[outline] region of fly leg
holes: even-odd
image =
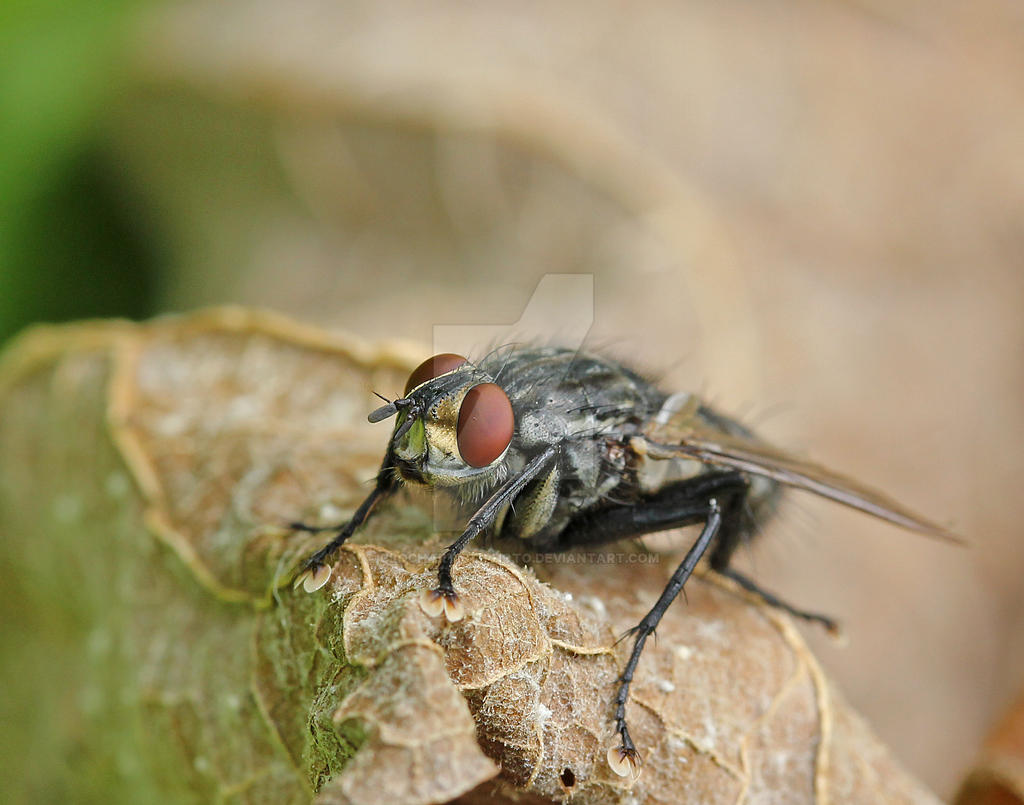
[[[640,757],[628,729],[625,712],[630,686],[647,638],[653,633],[665,612],[682,589],[722,524],[722,511],[717,500],[713,498],[706,503],[706,520],[701,534],[672,576],[655,605],[631,632],[634,636],[634,644],[629,659],[619,680],[619,686],[615,701],[615,728],[621,738],[620,746],[609,749],[608,758],[611,768],[618,774],[635,778],[639,776]]]
[[[556,443],[548,447],[529,462],[519,474],[510,479],[493,493],[470,519],[463,533],[445,551],[441,559],[438,571],[438,586],[432,590],[424,591],[420,598],[421,607],[428,615],[437,616],[444,614],[450,622],[461,620],[465,612],[453,585],[452,568],[457,557],[471,540],[492,524],[506,505],[535,477],[542,473],[557,456],[561,443]]]
[[[657,492],[633,504],[612,506],[578,516],[563,531],[550,549],[563,550],[582,545],[595,545],[697,523],[705,524],[702,532],[672,576],[657,602],[637,626],[628,633],[634,636],[634,644],[628,662],[621,676],[615,700],[615,731],[619,734],[620,744],[608,751],[609,764],[616,773],[634,778],[639,775],[640,757],[629,732],[625,713],[631,682],[647,639],[654,631],[668,607],[681,591],[701,558],[715,539],[726,540],[741,530],[742,505],[749,484],[741,472],[723,471],[669,484]]]
[[[293,584],[297,588],[300,584],[308,592],[313,592],[321,588],[330,579],[331,569],[327,563],[340,547],[368,517],[378,502],[393,493],[397,486],[397,480],[392,465],[390,453],[386,457],[377,475],[374,488],[348,521],[340,526],[311,526],[301,523],[290,523],[292,529],[313,533],[328,531],[336,532],[334,537],[309,557],[303,565]]]
[[[710,567],[719,574],[731,579],[770,606],[780,609],[800,619],[821,625],[832,634],[839,634],[839,624],[833,619],[825,615],[800,609],[779,598],[774,594],[764,589],[745,575],[730,567],[730,561],[743,537],[742,531],[738,529],[723,534],[716,544],[710,556]]]
[[[658,491],[631,503],[610,505],[580,513],[550,542],[534,544],[537,549],[547,552],[567,551],[577,547],[595,546],[666,530],[704,522],[709,498],[716,498],[722,506],[723,526],[715,546],[727,540],[738,539],[742,528],[742,501],[749,487],[747,480],[740,472],[731,470],[703,474],[696,477],[667,484]]]
[[[840,631],[839,624],[831,617],[818,613],[811,612],[794,607],[774,594],[762,588],[755,582],[727,565],[722,567],[716,567],[715,556],[711,556],[711,566],[716,572],[733,580],[747,591],[753,594],[770,606],[783,610],[791,615],[809,622],[819,623],[831,634],[838,635]]]

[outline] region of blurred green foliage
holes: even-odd
[[[103,118],[124,85],[123,56],[124,32],[141,3],[134,0],[3,0],[0,16],[0,342],[32,321],[55,321],[94,316],[144,316],[152,313],[153,277],[161,256],[156,237],[143,226],[145,219],[120,181],[111,156],[102,146]]]
[[[160,257],[155,241],[140,223],[145,219],[112,168],[112,157],[102,144],[104,118],[124,86],[123,31],[140,4],[133,0],[0,0],[0,343],[29,323],[104,315],[141,316],[151,313],[154,272]],[[33,607],[21,576],[11,572],[7,553],[0,561],[4,631],[0,646],[3,695],[0,717],[6,728],[0,742],[3,800],[10,802],[132,802],[148,790],[117,764],[115,753],[96,749],[96,735],[75,736],[79,727],[68,704],[75,694],[67,682],[79,672],[66,662],[87,632],[82,623],[69,621],[66,606]],[[94,747],[89,754],[78,750],[85,744]]]

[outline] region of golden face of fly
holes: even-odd
[[[485,373],[478,370],[459,356],[443,355],[431,359],[413,373],[404,398],[389,405],[400,411],[391,446],[397,469],[405,480],[429,485],[455,486],[471,482],[485,482],[502,473],[502,462],[511,443],[515,424],[511,405],[505,392]]]

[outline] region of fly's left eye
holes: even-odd
[[[468,362],[465,357],[451,353],[442,353],[429,358],[418,366],[411,374],[405,387],[404,396],[408,395],[411,390],[432,379],[455,369]]]
[[[457,444],[463,460],[472,467],[484,467],[496,460],[510,444],[514,429],[514,418],[511,404],[507,395],[500,387],[492,383],[476,385],[466,394],[460,409],[457,428]]]

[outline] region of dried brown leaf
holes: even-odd
[[[629,646],[615,640],[651,606],[673,566],[668,556],[642,553],[571,554],[527,568],[485,545],[464,554],[455,569],[468,617],[453,625],[423,613],[417,594],[430,585],[444,536],[432,533],[430,517],[409,498],[383,509],[360,538],[344,548],[328,586],[314,595],[291,591],[290,576],[316,539],[279,527],[285,520],[341,518],[358,503],[375,468],[386,433],[365,423],[374,390],[393,391],[419,356],[408,347],[371,345],[307,330],[267,314],[224,310],[141,325],[90,325],[31,333],[10,350],[0,371],[0,523],[20,553],[20,573],[47,590],[89,590],[86,627],[111,641],[108,664],[86,656],[83,674],[116,692],[91,710],[90,729],[101,736],[113,709],[143,725],[99,739],[144,760],[147,778],[169,797],[223,797],[245,802],[430,803],[455,800],[626,802],[935,802],[933,796],[904,772],[836,693],[787,617],[752,603],[714,575],[695,577],[644,655],[630,698],[630,719],[645,765],[636,784],[614,774],[608,766],[612,696]],[[61,552],[63,566],[33,560],[32,544]],[[30,500],[64,515],[57,523],[13,503]]]

